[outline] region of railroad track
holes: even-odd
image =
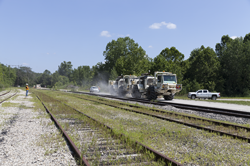
[[[9,99],[17,94],[17,90],[14,94],[6,98],[1,101],[0,100],[0,104]],[[6,93],[1,95],[2,96],[7,94],[11,92],[10,91]]]
[[[144,108],[144,107],[126,103],[110,101],[103,99],[104,98],[95,99],[88,97],[86,97],[74,96],[81,99],[88,100],[93,102],[97,102],[101,104],[121,109],[142,114],[169,121],[174,122],[199,129],[202,129],[211,132],[219,133],[221,135],[225,135],[230,136],[234,138],[241,139],[248,141],[249,144],[250,142],[250,132],[249,134],[250,128],[248,127],[242,126],[218,121],[190,116],[183,114],[171,112],[154,108]]]
[[[11,90],[2,94],[0,94],[0,96],[3,96],[9,93],[10,93]]]
[[[157,102],[144,99],[130,98],[124,98],[116,96],[110,95],[102,95],[94,93],[80,92],[70,92],[73,93],[84,94],[89,95],[102,97],[116,99],[125,101],[129,101],[138,102],[146,104],[151,104],[161,106],[167,106],[167,105],[182,109],[185,109],[199,111],[203,112],[219,114],[223,115],[239,117],[248,118],[250,118],[250,112],[241,111],[235,110],[227,109],[212,107],[202,106],[198,106],[186,104],[175,103],[163,102],[157,101]]]
[[[60,129],[73,150],[74,155],[77,159],[79,164],[88,165],[148,165],[157,164],[164,165],[181,166],[181,164],[173,160],[150,148],[137,141],[133,141],[128,137],[123,134],[117,134],[114,129],[85,114],[74,108],[68,105],[62,103],[62,102],[42,93],[35,92],[38,93],[38,98],[42,103],[46,110],[50,115],[52,119]]]

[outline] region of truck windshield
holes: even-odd
[[[163,81],[167,83],[176,83],[176,77],[173,75],[166,75],[164,76],[163,77]]]

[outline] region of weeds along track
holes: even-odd
[[[1,95],[1,98],[3,98],[3,99],[0,99],[0,105],[2,103],[5,101],[16,95],[18,91],[13,92],[14,94],[11,94],[8,96],[9,93],[10,93],[10,91],[2,95]],[[5,96],[5,95],[7,95]],[[3,97],[4,97],[4,98]]]
[[[121,134],[122,133],[133,141],[139,141],[143,144],[154,149],[162,154],[171,158],[186,166],[195,165],[223,165],[227,166],[232,165],[250,165],[250,144],[243,140],[230,137],[225,135],[221,136],[217,133],[201,130],[181,124],[160,119],[150,116],[112,107],[96,102],[80,99],[77,94],[54,91],[38,91],[61,101],[66,104],[79,110],[85,114],[113,128],[114,132]]]
[[[234,138],[241,139],[248,141],[249,144],[250,142],[250,128],[245,126],[241,126],[239,125],[222,122],[198,117],[182,114],[154,108],[145,107],[137,105],[131,104],[126,103],[112,100],[108,100],[103,98],[89,96],[83,95],[79,95],[81,96],[74,96],[81,99],[88,100],[93,102],[97,102],[111,107],[119,108],[124,110],[138,113],[151,116],[157,118],[165,120],[182,124],[199,129],[206,130],[206,131],[219,133],[221,135],[225,135],[230,136]]]
[[[171,159],[136,141],[131,140],[131,139],[123,134],[117,132],[110,127],[87,115],[68,105],[64,104],[62,99],[60,101],[52,97],[41,92],[35,91],[36,94],[43,103],[47,111],[51,113],[52,118],[54,118],[57,124],[61,129],[63,133],[67,138],[76,153],[75,156],[77,158],[79,164],[88,165],[167,165],[169,164],[173,166],[176,165],[181,165],[181,164]]]
[[[169,105],[177,108],[184,109],[193,110],[203,112],[219,114],[223,115],[239,117],[248,118],[250,118],[250,114],[249,112],[233,110],[220,108],[203,106],[198,106],[186,104],[175,103],[165,102],[155,101],[151,101],[143,99],[133,98],[124,98],[116,96],[110,95],[103,95],[91,93],[83,92],[70,92],[73,93],[84,94],[94,96],[98,96],[102,97],[115,99],[127,101],[131,101],[143,103],[147,104],[151,104],[160,106],[164,106]]]
[[[11,92],[11,90],[9,90],[9,91],[2,94],[0,94],[0,96],[6,95],[7,94]]]

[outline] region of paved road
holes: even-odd
[[[175,99],[171,101],[166,101],[162,98],[158,98],[157,100],[168,102],[174,103],[178,103],[194,105],[203,106],[213,107],[229,109],[243,111],[250,112],[250,106],[240,105],[235,104],[221,103],[211,102],[213,101],[209,102],[205,101],[187,100]]]

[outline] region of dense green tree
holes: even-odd
[[[222,43],[217,43],[215,47],[215,51],[219,59],[221,58],[222,55],[223,57],[223,53],[226,48],[228,42],[229,43],[234,39],[231,39],[228,35],[224,35],[223,37],[222,35],[221,42]]]
[[[122,56],[117,60],[115,64],[115,68],[118,74],[119,75],[123,74],[124,75],[140,75],[143,73],[148,72],[148,71],[151,67],[151,59],[146,55],[144,50],[140,47],[136,50],[134,51],[138,53],[135,53],[131,52],[131,53],[124,56]]]
[[[73,72],[72,66],[73,66],[69,60],[69,62],[63,61],[58,67],[58,72],[60,75],[65,76],[69,78],[71,81],[72,74],[72,70]]]
[[[154,58],[152,67],[151,68],[151,73],[154,73],[156,71],[167,71],[171,72],[169,71],[170,69],[170,64],[162,54],[160,54]]]
[[[220,90],[223,92],[227,95],[230,96],[241,95],[245,95],[249,94],[249,87],[250,89],[249,82],[249,70],[250,72],[249,63],[250,63],[249,58],[250,53],[249,48],[249,42],[244,43],[242,37],[241,37],[230,41],[231,42],[227,42],[226,47],[223,48],[223,51],[221,55],[220,53],[220,62],[221,66],[220,73],[223,79],[223,88]]]
[[[30,67],[22,66],[19,68],[15,68],[17,77],[15,81],[15,85],[25,86],[27,82],[30,86],[30,87],[34,85],[39,82],[38,78],[40,77],[41,73],[40,74],[38,73],[33,72],[31,68]]]
[[[54,86],[59,79],[60,73],[59,75],[58,71],[56,71],[52,74],[51,81],[51,86]]]
[[[246,43],[250,41],[250,33],[249,33],[245,35],[243,42]]]
[[[69,82],[69,78],[65,76],[60,75],[58,78],[57,83],[56,81],[55,86],[59,87],[65,85],[67,85]]]
[[[4,88],[5,87],[14,86],[14,85],[16,78],[16,73],[14,69],[9,66],[6,66],[2,64],[0,64],[0,89]]]
[[[181,63],[183,61],[184,57],[184,55],[178,51],[175,47],[171,47],[170,49],[168,48],[164,48],[166,49],[162,50],[160,54],[164,56],[168,62],[177,63]]]
[[[202,45],[199,49],[195,49],[192,51],[190,56],[188,60],[189,62],[189,67],[185,75],[185,78],[190,80],[191,83],[194,79],[195,80],[199,83],[201,87],[208,89],[211,91],[213,91],[217,82],[219,68],[220,64],[216,55],[213,49],[209,47],[206,48]]]
[[[78,68],[73,70],[73,79],[75,83],[76,81],[77,85],[84,86],[88,86],[90,84],[91,80],[91,70],[90,66],[79,66]]]
[[[42,74],[38,79],[39,82],[42,86],[51,87],[51,83],[52,75],[50,71],[49,70],[45,70]]]
[[[117,40],[113,40],[107,44],[106,49],[103,53],[105,60],[104,68],[109,74],[114,67],[115,67],[117,73],[120,74],[131,74],[135,73],[135,74],[139,73],[144,72],[149,69],[149,59],[145,52],[134,40],[129,38],[130,37],[127,37],[123,38],[118,38]]]
[[[171,72],[177,75],[178,81],[178,83],[181,83],[183,78],[183,73],[184,75],[185,69],[184,71],[186,65],[184,61],[184,55],[178,51],[175,47],[171,47],[170,49],[168,48],[163,49],[159,55],[154,58],[153,64],[151,69],[152,73],[156,71],[162,71]]]
[[[118,75],[114,66],[113,69],[111,71],[109,79],[111,80],[115,80],[116,79]]]

